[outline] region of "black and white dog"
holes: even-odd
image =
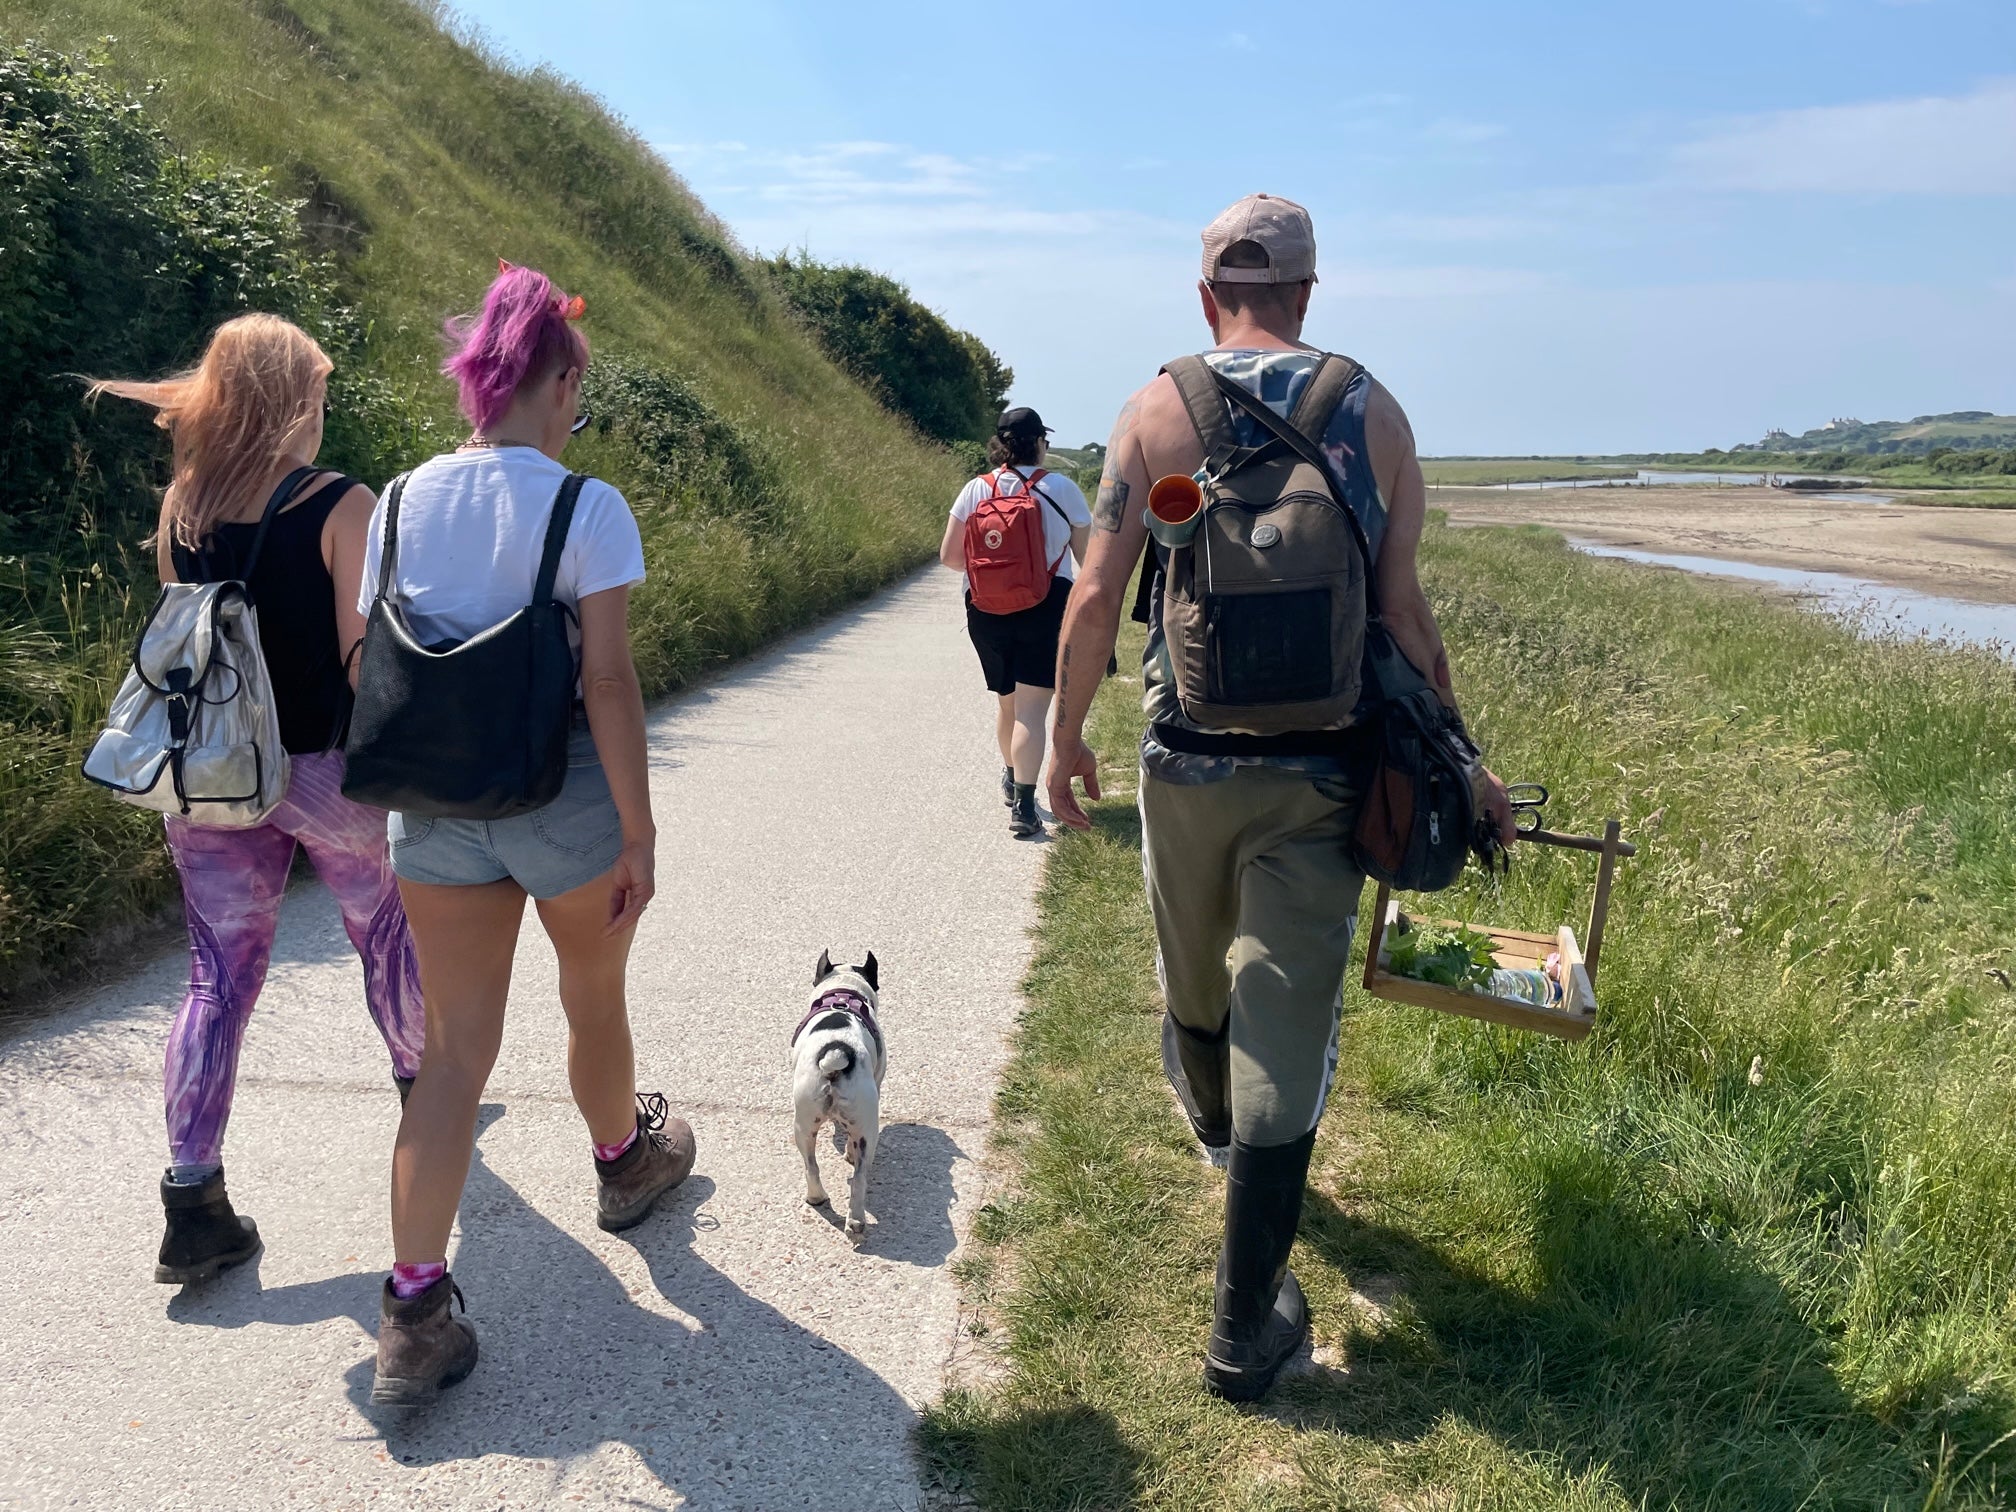
[[[795,1113],[794,1142],[805,1161],[808,1205],[824,1206],[830,1201],[821,1181],[815,1150],[819,1131],[830,1122],[844,1140],[846,1157],[853,1167],[846,1231],[858,1239],[865,1231],[867,1181],[879,1138],[879,1095],[886,1068],[884,1041],[877,1019],[879,981],[877,961],[872,951],[860,967],[835,966],[823,950],[816,967],[813,1000],[790,1039]]]

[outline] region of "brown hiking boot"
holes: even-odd
[[[225,1188],[222,1168],[199,1184],[177,1184],[164,1175],[160,1190],[167,1223],[153,1277],[158,1283],[182,1285],[208,1280],[225,1268],[246,1261],[260,1250],[261,1241],[254,1221],[236,1214]]]
[[[452,1302],[467,1303],[449,1275],[445,1274],[416,1296],[403,1299],[396,1296],[389,1276],[381,1294],[381,1320],[371,1401],[374,1405],[419,1406],[434,1402],[442,1388],[461,1382],[473,1369],[478,1355],[476,1332],[466,1320],[452,1317]]]
[[[598,1224],[604,1231],[617,1232],[633,1226],[647,1217],[658,1199],[685,1179],[695,1161],[695,1140],[690,1126],[682,1119],[670,1116],[663,1094],[638,1094],[638,1135],[629,1148],[612,1161],[595,1160],[598,1183]]]

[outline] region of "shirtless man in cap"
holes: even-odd
[[[1165,1000],[1162,1063],[1201,1143],[1228,1174],[1225,1229],[1204,1377],[1214,1393],[1245,1401],[1263,1394],[1309,1333],[1302,1292],[1287,1268],[1316,1132],[1337,1061],[1341,995],[1363,883],[1348,850],[1358,801],[1334,731],[1295,754],[1296,739],[1225,736],[1185,718],[1155,594],[1142,675],[1146,717],[1140,789],[1145,874]],[[1148,537],[1142,510],[1154,479],[1198,473],[1207,453],[1176,381],[1165,372],[1127,401],[1114,428],[1095,507],[1091,545],[1067,607],[1060,644],[1048,798],[1061,823],[1090,828],[1070,783],[1098,797],[1097,761],[1082,739],[1083,723],[1112,650],[1129,583]],[[1299,340],[1316,278],[1316,244],[1309,214],[1293,201],[1256,193],[1231,206],[1205,230],[1201,305],[1216,342],[1203,361],[1287,419],[1324,364],[1324,354]],[[1309,426],[1330,462],[1332,490],[1363,525],[1385,625],[1400,648],[1455,708],[1448,656],[1415,570],[1426,499],[1411,430],[1399,403],[1365,371],[1352,372],[1330,414]],[[1507,844],[1515,837],[1503,786],[1487,772],[1480,803]],[[1259,423],[1220,398],[1239,445],[1265,440]]]

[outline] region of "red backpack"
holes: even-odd
[[[1069,542],[1054,560],[1047,558],[1040,501],[1055,509],[1068,526],[1068,520],[1056,503],[1034,486],[1047,473],[1040,468],[1025,477],[1015,468],[1003,468],[987,476],[988,494],[975,505],[965,527],[964,550],[965,568],[973,606],[985,613],[1009,615],[1044,603]],[[1021,492],[1002,494],[1002,473],[1013,473],[1024,485]]]

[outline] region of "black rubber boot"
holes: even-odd
[[[226,1191],[222,1169],[199,1184],[177,1184],[164,1175],[160,1189],[167,1223],[153,1277],[160,1284],[183,1285],[211,1279],[223,1269],[249,1259],[260,1250],[261,1242],[253,1220],[236,1215]]]
[[[1206,1389],[1226,1399],[1244,1402],[1262,1397],[1308,1337],[1308,1315],[1300,1288],[1287,1266],[1301,1209],[1315,1133],[1287,1145],[1254,1148],[1234,1138],[1228,1166],[1225,1235],[1217,1272],[1215,1318],[1204,1370]]]
[[[1016,784],[1014,802],[1011,806],[1009,827],[1011,835],[1017,838],[1026,838],[1043,834],[1044,827],[1036,806],[1035,788],[1033,784]]]
[[[1224,1150],[1232,1141],[1229,1101],[1229,1019],[1213,1037],[1185,1027],[1165,1010],[1161,1042],[1162,1066],[1198,1140],[1208,1150]]]

